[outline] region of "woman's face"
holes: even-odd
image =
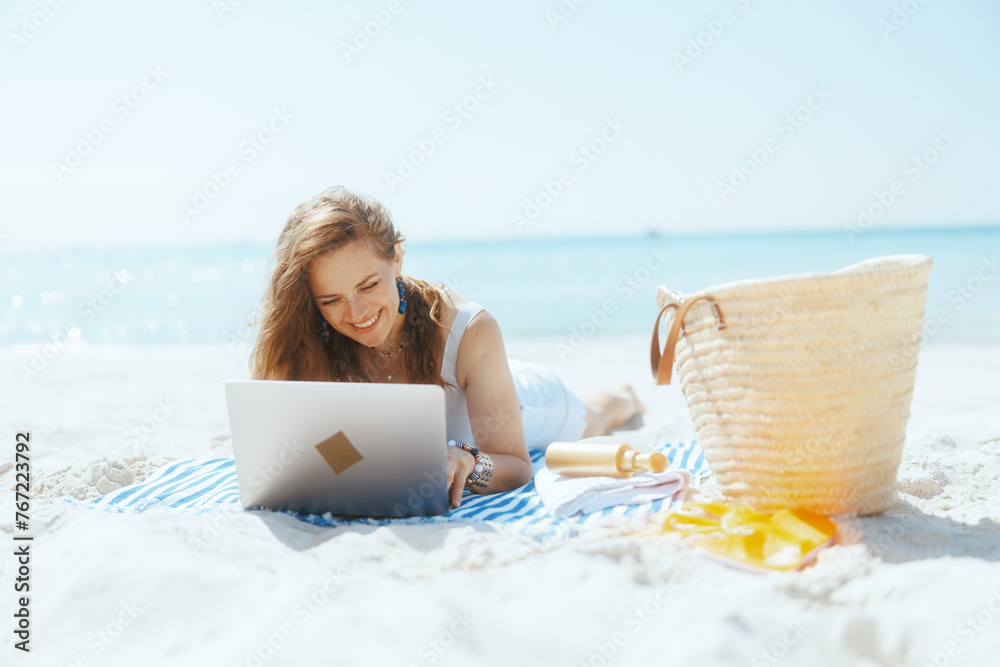
[[[308,279],[311,292],[323,316],[334,329],[366,346],[374,347],[388,340],[391,332],[396,332],[403,316],[398,313],[399,297],[395,281],[401,270],[402,252],[397,243],[395,260],[385,260],[374,254],[365,242],[353,241],[346,245],[313,260],[309,266]]]

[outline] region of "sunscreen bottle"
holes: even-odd
[[[643,471],[662,472],[667,469],[669,462],[666,456],[660,452],[643,453],[637,452],[629,444],[572,442],[552,442],[545,451],[545,466],[553,473],[568,477],[608,476],[619,478],[630,478],[634,473]]]

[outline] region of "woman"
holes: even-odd
[[[338,185],[297,206],[278,239],[273,274],[262,304],[261,328],[250,357],[252,379],[437,384],[445,389],[447,400],[447,437],[459,446],[447,447],[447,483],[451,505],[459,507],[463,488],[482,493],[495,493],[520,487],[532,479],[528,448],[543,448],[557,440],[571,441],[604,434],[645,410],[626,383],[613,392],[600,391],[582,402],[550,371],[539,365],[507,358],[499,324],[485,309],[458,293],[402,273],[403,235],[395,229],[389,213],[377,200],[347,191]]]

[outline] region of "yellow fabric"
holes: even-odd
[[[692,544],[736,565],[744,565],[755,569],[782,570],[797,569],[810,552],[829,541],[836,532],[836,525],[825,516],[803,510],[781,510],[771,514],[762,514],[745,507],[733,507],[720,503],[686,503],[680,509],[667,513],[659,534],[678,533]]]

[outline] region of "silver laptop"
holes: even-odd
[[[243,507],[350,516],[395,517],[444,514],[449,510],[446,470],[445,394],[440,385],[250,380],[227,382],[225,386],[240,500]]]

